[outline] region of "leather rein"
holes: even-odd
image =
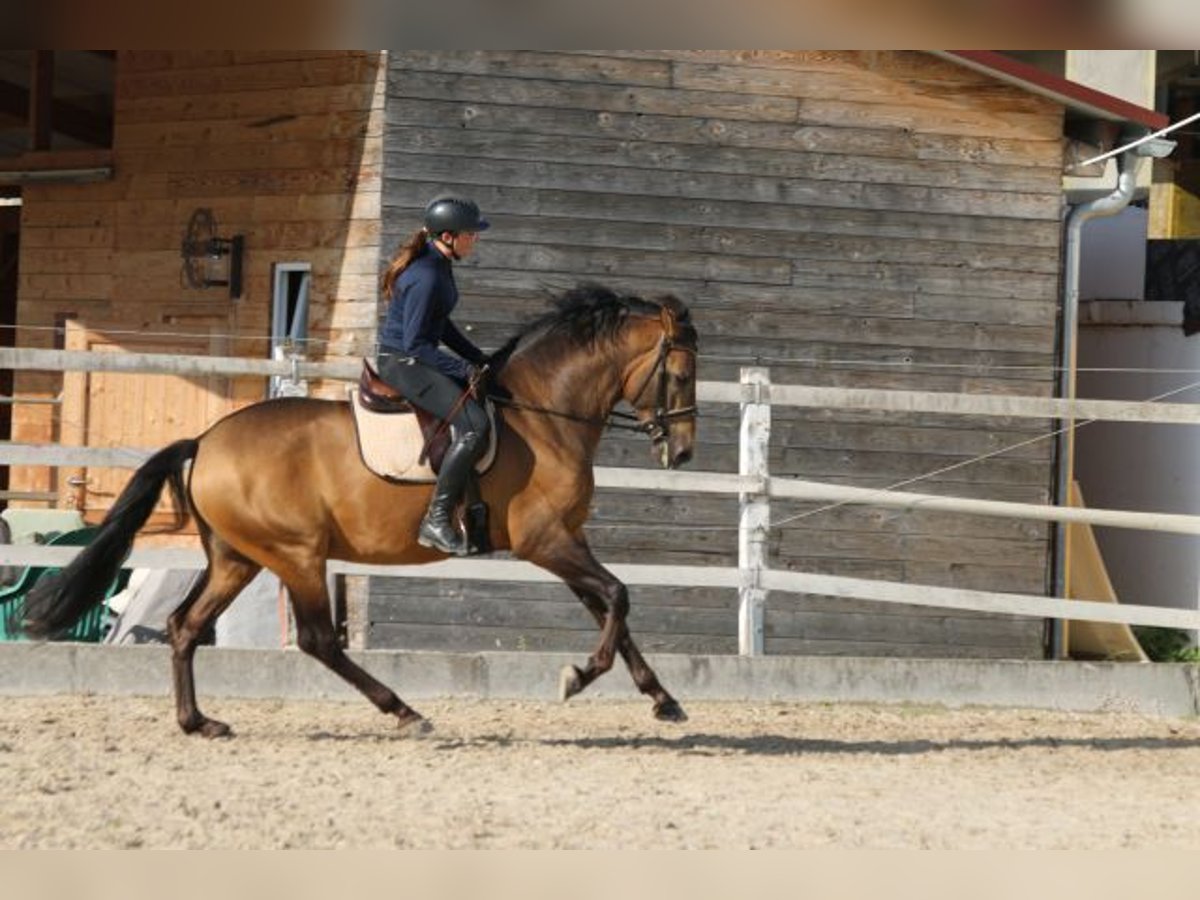
[[[673,420],[685,418],[695,418],[698,413],[697,407],[693,405],[668,409],[668,374],[665,364],[671,352],[684,352],[696,356],[696,348],[677,343],[664,330],[654,364],[633,396],[640,397],[657,373],[659,379],[653,416],[645,421],[639,421],[636,414],[613,410],[604,418],[585,417],[566,412],[528,404],[509,398],[491,395],[492,401],[501,406],[563,418],[582,423],[647,434],[653,442],[665,438]]]

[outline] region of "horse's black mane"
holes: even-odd
[[[630,314],[657,317],[664,306],[668,306],[675,314],[678,321],[690,329],[690,315],[686,307],[674,297],[666,296],[652,301],[630,294],[620,294],[610,288],[596,284],[581,284],[551,299],[549,311],[529,321],[504,345],[491,356],[491,366],[494,371],[502,368],[521,342],[534,335],[562,335],[574,344],[590,346],[602,341],[615,339],[620,328]]]

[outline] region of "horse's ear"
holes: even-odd
[[[675,312],[668,305],[662,305],[660,309],[660,318],[665,334],[668,339],[676,339],[679,335],[679,327]]]

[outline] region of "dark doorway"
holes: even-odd
[[[16,346],[15,333],[18,280],[19,238],[21,209],[18,198],[7,197],[0,193],[0,346],[11,347]],[[12,398],[14,391],[14,372],[10,369],[0,370],[0,441],[10,441],[12,432]],[[9,488],[9,466],[0,466],[0,509],[6,508],[7,504],[4,494]]]

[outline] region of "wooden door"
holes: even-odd
[[[195,436],[231,409],[228,377],[108,372],[68,372],[64,374],[61,443],[66,446],[115,447],[154,451],[177,439]],[[208,333],[190,336],[126,333],[118,325],[110,328],[67,322],[65,349],[110,353],[157,353],[225,355],[225,339]],[[132,474],[131,468],[96,467],[65,470],[59,484],[59,507],[79,509],[87,522],[98,522],[107,512]],[[169,493],[165,491],[147,526],[151,530],[174,520]],[[194,524],[190,523],[184,534],[195,534]]]

